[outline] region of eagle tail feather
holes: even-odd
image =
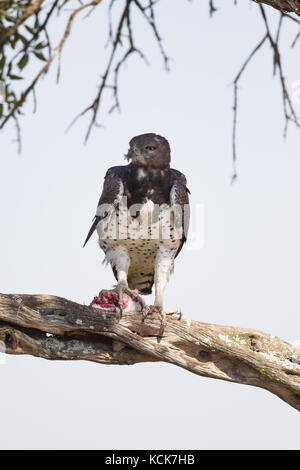
[[[91,227],[89,231],[83,246],[84,248],[85,246],[89,240],[96,229],[97,226],[100,220],[100,216],[95,216],[93,220],[92,226]]]

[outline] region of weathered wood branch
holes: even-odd
[[[126,313],[119,322],[112,312],[104,312],[59,297],[44,295],[15,295],[0,294],[0,338],[7,354],[26,354],[53,360],[88,360],[106,364],[125,364],[129,365],[141,362],[163,361],[183,368],[198,375],[264,388],[276,395],[293,407],[300,411],[300,350],[278,338],[255,330],[209,324],[190,320],[169,318],[163,338],[158,342],[157,337],[161,321],[155,315],[150,317],[142,324],[139,313]]]
[[[295,13],[299,16],[300,16],[300,0],[252,0],[258,3],[265,4],[270,6],[282,12],[282,13],[286,12],[290,12]]]

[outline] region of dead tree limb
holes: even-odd
[[[291,12],[296,14],[300,16],[300,0],[254,0],[256,3],[265,4],[270,6],[282,12]]]
[[[14,295],[0,294],[0,339],[6,354],[26,354],[52,360],[87,360],[107,364],[131,365],[140,362],[150,362],[161,361],[176,365],[201,376],[219,379],[263,388],[276,395],[296,409],[300,411],[300,350],[278,338],[255,330],[226,326],[221,326],[183,319],[179,320],[170,318],[162,340],[158,343],[157,338],[160,325],[159,317],[151,316],[142,324],[139,313],[125,313],[119,323],[112,312],[104,312],[58,297],[47,295]]]

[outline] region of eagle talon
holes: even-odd
[[[119,310],[118,315],[119,319],[121,319],[123,314],[123,296],[126,291],[127,287],[124,283],[119,283],[115,286],[114,287],[113,292],[117,292],[116,293],[118,297],[118,306]]]
[[[123,302],[123,298],[124,294],[125,294],[130,297],[133,301],[134,302],[139,304],[142,311],[145,307],[145,304],[142,298],[138,295],[137,291],[129,289],[127,285],[123,283],[120,283],[115,286],[113,291],[118,295],[119,305],[119,307],[121,311],[121,315],[122,315],[124,311]]]
[[[134,302],[139,304],[142,312],[145,307],[146,307],[144,300],[138,295],[138,291],[136,290],[132,290],[128,288],[126,288],[125,292],[129,295]]]
[[[166,315],[175,316],[175,315],[178,316],[177,320],[181,320],[183,315],[181,309],[179,308],[175,309],[174,311],[166,312]]]
[[[122,317],[122,313],[124,313],[118,308],[120,307],[116,307],[115,312],[115,317],[117,321],[120,321]]]
[[[158,337],[159,341],[163,335],[164,332],[167,324],[167,319],[166,315],[174,313],[174,312],[167,313],[160,307],[153,305],[149,305],[151,306],[145,306],[142,311],[142,322],[144,322],[148,315],[155,313],[158,313],[161,319],[161,323]]]
[[[161,318],[161,324],[159,332],[158,338],[161,339],[164,333],[167,323],[166,311],[165,313],[162,309],[158,308],[159,313]]]
[[[142,321],[144,324],[144,322],[148,315],[147,307],[143,309],[142,312]]]
[[[153,306],[152,305],[148,306],[144,305],[143,309],[142,310],[142,322],[144,322],[146,318],[154,312],[156,311],[156,308]]]

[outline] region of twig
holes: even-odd
[[[233,117],[232,140],[232,151],[233,173],[231,180],[233,183],[237,178],[237,174],[236,163],[237,159],[236,140],[238,101],[238,84],[240,79],[246,68],[255,55],[262,47],[266,40],[268,40],[273,51],[273,76],[278,72],[280,81],[284,116],[285,122],[284,127],[283,136],[286,137],[289,121],[293,122],[298,127],[300,127],[300,123],[295,110],[288,91],[287,88],[282,65],[281,55],[279,49],[280,34],[281,32],[283,21],[286,18],[300,24],[300,20],[297,19],[283,12],[280,15],[276,33],[273,39],[269,26],[266,13],[263,6],[259,4],[260,11],[265,27],[266,32],[265,35],[250,54],[240,69],[233,82]]]
[[[88,106],[75,117],[67,128],[66,132],[76,123],[78,119],[91,112],[91,117],[85,137],[84,143],[86,143],[94,126],[104,127],[96,123],[105,89],[112,89],[113,103],[108,112],[111,113],[115,110],[120,110],[119,89],[119,77],[121,68],[132,54],[138,54],[143,61],[148,65],[148,62],[145,55],[139,47],[137,47],[134,40],[131,19],[131,6],[135,5],[149,24],[153,32],[163,58],[166,70],[168,70],[169,59],[163,47],[161,38],[156,27],[153,5],[158,2],[149,1],[147,5],[143,7],[138,0],[126,0],[124,8],[122,12],[114,36],[111,15],[111,11],[114,4],[115,0],[111,0],[109,7],[109,25],[108,44],[111,43],[111,50],[106,68],[102,76],[98,91],[92,103]],[[119,49],[124,46],[122,38],[127,38],[128,44],[127,50],[122,55],[115,65],[113,65]],[[108,82],[113,74],[113,86]],[[149,14],[146,13],[149,9]]]
[[[6,123],[10,118],[15,116],[16,110],[23,104],[26,99],[27,95],[33,90],[40,77],[47,72],[51,64],[54,60],[58,54],[60,54],[63,48],[66,41],[69,36],[73,22],[78,13],[85,9],[98,4],[103,0],[94,0],[81,6],[72,12],[70,16],[65,29],[64,34],[59,44],[54,51],[54,52],[47,62],[42,68],[28,87],[21,95],[20,99],[15,102],[12,108],[0,125],[0,129],[4,127]]]
[[[155,21],[153,6],[153,2],[150,1],[147,7],[143,7],[138,0],[133,0],[134,2],[137,6],[150,26],[156,39],[163,59],[165,68],[168,72],[169,70],[169,65],[170,59],[167,55],[164,49],[162,42],[162,40],[158,32],[158,30]],[[150,15],[149,17],[146,13],[147,8],[150,8]]]
[[[22,150],[22,149],[21,131],[19,121],[17,116],[14,116],[15,123],[16,129],[16,139],[18,146],[18,153],[21,154]]]
[[[31,5],[25,10],[24,14],[20,16],[13,26],[7,29],[5,33],[1,35],[0,44],[0,52],[2,51],[3,47],[8,39],[16,33],[20,25],[24,23],[27,19],[40,9],[41,5],[42,4],[44,0],[32,0]]]
[[[237,179],[236,160],[237,160],[236,143],[237,118],[238,104],[238,85],[239,81],[247,66],[251,60],[257,52],[263,45],[267,38],[267,33],[262,39],[255,47],[241,67],[233,82],[234,89],[233,96],[233,117],[232,140],[232,144],[233,166],[233,174],[231,179],[232,183]]]
[[[270,32],[266,14],[264,9],[262,5],[259,6],[266,29],[269,42],[273,50],[274,54],[273,62],[274,66],[274,76],[277,70],[279,71],[279,74],[282,92],[283,108],[285,120],[284,132],[283,133],[284,137],[286,137],[289,121],[291,121],[298,127],[300,127],[300,124],[292,102],[289,93],[287,89],[282,67],[281,56],[279,50],[279,46],[278,41],[280,28],[283,15],[281,16],[275,40],[273,38]]]
[[[209,0],[209,14],[212,18],[213,14],[217,11],[217,9],[214,5],[214,4],[213,0]]]

